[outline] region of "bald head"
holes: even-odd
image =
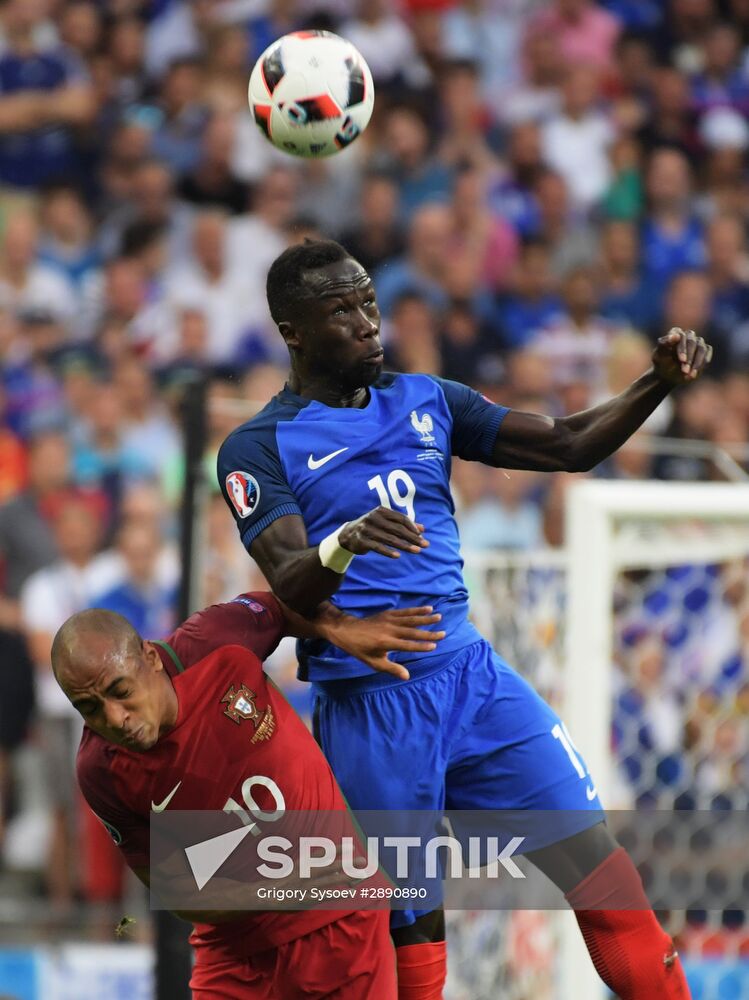
[[[88,727],[110,742],[138,752],[148,751],[175,723],[178,705],[176,693],[155,645],[145,641],[123,616],[104,609],[90,609],[75,614],[64,623],[54,638],[51,654],[54,676],[68,699],[83,717]]]
[[[93,666],[100,666],[104,660],[120,661],[137,656],[143,651],[143,640],[127,619],[117,613],[102,609],[88,609],[73,615],[61,626],[53,640],[51,655],[53,673],[59,682],[62,673],[73,676],[85,673]]]

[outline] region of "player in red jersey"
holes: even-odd
[[[141,881],[149,885],[149,816],[166,808],[234,811],[256,801],[289,810],[339,810],[347,808],[330,768],[301,719],[263,672],[262,663],[285,633],[310,635],[310,625],[282,607],[270,593],[251,593],[191,615],[165,642],[145,642],[122,616],[98,608],[78,613],[62,625],[53,642],[52,665],[59,685],[86,722],[77,758],[78,781],[86,798]],[[191,939],[196,958],[190,987],[198,1000],[262,1000],[313,997],[390,1000],[396,997],[395,961],[386,911],[312,911],[178,913],[195,924]],[[387,660],[387,650],[430,645],[443,634],[418,631],[438,619],[426,608],[387,612],[360,620],[330,609],[311,628],[379,670],[401,669]]]

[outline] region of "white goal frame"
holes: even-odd
[[[749,484],[725,483],[680,483],[648,481],[580,481],[569,488],[565,510],[567,569],[565,676],[562,712],[594,779],[605,807],[615,807],[610,742],[613,688],[613,599],[616,574],[625,569],[652,568],[725,560],[749,553]],[[572,913],[563,914],[560,983],[562,1000],[583,997],[596,1000],[608,995],[593,968]],[[690,539],[686,545],[677,539],[645,540],[626,531],[626,524],[639,519],[658,523],[695,519],[718,528],[707,540]],[[743,521],[746,538],[736,530]]]

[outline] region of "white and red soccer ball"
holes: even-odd
[[[352,143],[368,125],[374,105],[374,88],[371,73],[364,59],[353,45],[335,34],[324,31],[299,31],[282,37],[269,46],[258,59],[251,75],[248,94],[250,107],[258,127],[275,146],[292,155],[315,158],[333,155]]]

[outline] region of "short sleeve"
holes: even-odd
[[[451,450],[454,455],[467,460],[487,462],[491,459],[492,452],[497,435],[502,422],[509,409],[503,406],[495,404],[479,393],[460,383],[434,376],[430,376],[441,388],[452,418]]]
[[[82,792],[90,808],[106,829],[113,841],[123,854],[128,865],[134,869],[148,867],[150,858],[150,829],[148,820],[130,812],[121,804],[115,801],[111,792],[111,775],[79,754],[77,762],[77,777]]]
[[[238,430],[229,436],[218,451],[217,471],[220,488],[237,524],[243,544],[249,550],[251,544],[274,520],[287,515],[301,515],[299,504],[287,481],[275,443],[275,428],[271,431]]]
[[[229,602],[213,605],[191,616],[168,641],[184,665],[188,666],[202,659],[218,648],[228,645],[239,645],[251,651],[262,661],[275,649],[285,632],[285,617],[279,603],[271,592],[252,592],[239,595]]]

